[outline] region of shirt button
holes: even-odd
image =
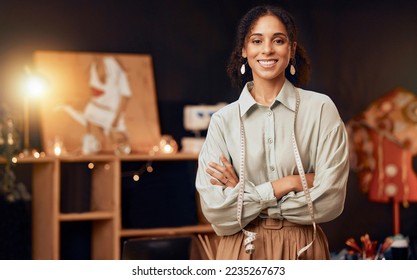
[[[269,116],[273,115],[272,114],[272,112],[270,111],[266,114]]]
[[[269,168],[272,170],[270,171],[275,171],[275,168],[273,167]]]
[[[268,140],[268,143],[272,144],[273,142],[273,141],[270,137]]]

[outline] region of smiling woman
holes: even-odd
[[[216,112],[212,117],[205,142],[200,152],[196,186],[200,194],[203,213],[221,239],[217,251],[217,259],[329,259],[329,250],[326,235],[317,224],[335,219],[343,210],[349,168],[347,135],[345,127],[333,102],[328,96],[296,87],[307,81],[310,66],[304,50],[297,42],[296,28],[291,15],[279,7],[261,6],[252,9],[243,17],[238,28],[237,40],[228,67],[228,73],[234,83],[242,89],[239,99]]]
[[[242,57],[247,60],[248,65],[252,70],[252,75],[254,80],[261,80],[270,81],[272,86],[280,87],[285,79],[285,70],[296,48],[296,42],[290,42],[286,33],[286,29],[283,23],[274,16],[270,15],[261,18],[252,29],[250,35],[249,33],[242,51]],[[275,98],[276,92],[275,90],[268,92],[272,95],[269,98],[263,94],[257,94],[254,88],[252,93],[256,101],[265,105],[270,105]]]
[[[247,18],[243,18],[240,25],[238,26],[236,38],[235,47],[231,55],[227,70],[229,76],[234,86],[241,88],[248,81],[253,81],[253,70],[248,62],[247,55],[244,54],[246,48],[256,49],[259,51],[268,52],[279,47],[282,47],[278,49],[290,52],[290,67],[286,67],[283,73],[288,80],[293,84],[297,86],[305,85],[309,81],[310,67],[310,61],[304,48],[296,41],[297,35],[297,28],[290,14],[279,12],[279,18],[271,14],[265,17],[265,21],[261,21],[257,26],[258,30],[253,29],[254,23],[262,11],[258,11],[254,9],[254,13],[248,13]],[[242,71],[235,71],[239,66]],[[266,33],[258,33],[261,30]],[[285,63],[288,65],[288,61]]]

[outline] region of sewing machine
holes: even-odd
[[[201,132],[208,129],[211,117],[216,111],[220,109],[226,105],[226,103],[219,103],[215,105],[186,105],[184,108],[184,114],[183,123],[185,129],[194,133],[195,137],[186,137],[182,138],[181,142],[182,146],[182,152],[199,153],[200,150],[206,138],[201,136]]]

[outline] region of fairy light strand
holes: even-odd
[[[138,182],[142,176],[146,173],[152,173],[154,170],[152,166],[152,161],[147,161],[145,164],[141,165],[139,169],[132,171],[128,171],[122,172],[122,176],[123,178],[127,177],[131,177],[133,181]]]

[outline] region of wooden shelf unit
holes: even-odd
[[[91,254],[92,259],[106,260],[110,259],[117,260],[121,258],[121,251],[120,244],[121,238],[174,235],[201,233],[212,233],[213,231],[209,224],[203,223],[191,226],[149,229],[122,229],[121,222],[121,166],[123,162],[148,161],[173,161],[173,165],[176,161],[197,160],[198,154],[179,153],[175,154],[137,155],[118,156],[110,155],[76,156],[62,156],[58,157],[48,156],[40,158],[27,157],[23,158],[17,158],[17,164],[32,164],[32,259],[47,259],[55,260],[60,259],[60,230],[62,222],[92,221]],[[60,209],[61,179],[61,163],[86,163],[95,165],[91,168],[91,211],[80,213],[61,213]]]

